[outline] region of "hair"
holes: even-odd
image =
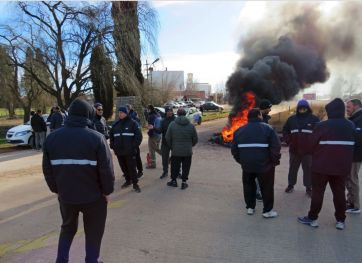
[[[150,111],[154,111],[154,106],[150,104],[149,106],[148,104],[148,108]]]
[[[361,100],[357,99],[352,99],[347,102],[349,102],[353,104],[355,106],[362,107],[362,105]]]
[[[35,115],[35,111],[31,111],[30,114],[31,116]]]
[[[55,106],[54,109],[56,110],[60,110],[60,107],[59,106]]]
[[[254,108],[250,110],[248,114],[248,119],[259,118],[257,117],[261,116],[261,112],[259,108]]]
[[[37,113],[42,113],[42,111],[43,110],[39,109],[38,108]]]
[[[186,112],[185,109],[181,108],[180,107],[177,111],[177,115],[180,116],[186,116]]]

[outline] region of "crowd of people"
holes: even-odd
[[[358,174],[362,158],[362,102],[357,99],[352,99],[345,104],[341,99],[337,98],[326,105],[327,120],[321,121],[313,114],[310,106],[306,100],[300,100],[297,105],[296,114],[288,118],[283,128],[283,139],[289,147],[289,164],[288,185],[284,192],[292,193],[297,180],[297,174],[301,164],[303,171],[303,183],[306,189],[306,194],[312,199],[308,215],[297,218],[300,223],[314,227],[318,227],[317,219],[322,207],[325,189],[328,182],[331,187],[335,209],[336,228],[342,231],[345,227],[346,213],[360,214],[359,199],[359,189]],[[255,211],[256,201],[258,193],[256,184],[260,184],[261,198],[263,202],[263,218],[275,218],[278,214],[273,210],[274,198],[274,183],[275,167],[280,164],[281,152],[281,142],[273,128],[266,123],[268,119],[260,109],[252,109],[248,115],[248,124],[238,129],[234,134],[231,152],[235,160],[240,163],[243,171],[244,198],[248,215],[253,215]],[[349,119],[344,118],[347,112]],[[347,201],[345,194],[347,188]],[[262,107],[266,107],[264,101]]]
[[[142,192],[138,181],[143,175],[143,166],[140,154],[140,145],[143,139],[141,120],[130,104],[118,108],[118,118],[109,129],[103,116],[103,106],[99,102],[92,106],[84,100],[76,99],[70,106],[66,117],[59,109],[54,108],[53,113],[49,119],[51,130],[43,145],[43,172],[50,190],[58,195],[63,222],[58,246],[57,263],[68,262],[70,246],[77,230],[79,212],[83,213],[86,242],[86,262],[97,262],[107,214],[108,195],[113,192],[115,179],[110,148],[114,151],[125,180],[121,187],[123,189],[132,186],[136,193]],[[335,208],[336,228],[342,230],[345,226],[345,213],[360,213],[359,202],[358,173],[362,159],[362,105],[360,100],[351,100],[346,103],[349,120],[345,118],[345,103],[340,99],[335,99],[325,106],[328,119],[322,122],[314,115],[308,101],[302,100],[298,101],[296,113],[288,119],[283,128],[283,139],[289,147],[289,167],[288,182],[285,192],[292,193],[297,180],[297,174],[301,164],[303,171],[303,183],[306,189],[306,193],[311,199],[309,215],[299,217],[298,222],[314,227],[318,226],[317,218],[322,206],[325,189],[327,184],[331,186]],[[279,215],[274,209],[274,189],[275,167],[280,164],[281,152],[281,142],[276,132],[268,123],[272,104],[264,99],[259,105],[248,113],[248,123],[235,132],[231,150],[232,155],[242,168],[242,181],[247,215],[255,214],[256,199],[263,202],[262,216],[266,218],[274,218]],[[159,115],[153,106],[149,105],[147,109],[148,149],[146,169],[156,169],[156,153],[162,157],[162,170],[161,179],[171,177],[167,185],[171,187],[178,187],[178,177],[182,180],[181,189],[188,189],[188,180],[192,159],[192,148],[198,143],[198,136],[194,125],[186,117],[185,109],[180,108],[175,116],[172,108],[166,108],[164,119]],[[44,132],[43,123],[42,128],[33,132]],[[345,193],[346,184],[348,193],[346,202]],[[39,118],[35,118],[32,122],[36,123]],[[44,135],[37,136],[44,139]]]

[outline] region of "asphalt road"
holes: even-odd
[[[342,232],[335,229],[334,212],[330,190],[326,192],[324,206],[319,219],[320,226],[317,230],[297,223],[296,217],[307,213],[310,202],[304,191],[300,176],[294,193],[288,195],[283,191],[287,183],[288,157],[287,149],[283,148],[282,164],[276,169],[275,200],[275,207],[280,217],[273,219],[265,219],[261,217],[262,204],[258,202],[255,216],[247,216],[242,193],[241,170],[231,157],[230,149],[216,145],[210,145],[207,141],[211,134],[221,129],[226,120],[211,121],[198,127],[200,142],[195,148],[188,189],[184,191],[166,186],[167,180],[160,180],[161,168],[160,157],[157,161],[158,169],[147,171],[140,183],[143,192],[138,194],[130,189],[120,190],[123,181],[119,167],[116,162],[116,189],[111,199],[101,254],[105,263],[136,263],[151,262],[166,263],[189,262],[193,263],[254,262],[362,262],[361,238],[362,228],[361,216],[348,216],[346,229]],[[40,170],[41,154],[33,152],[29,155],[13,159],[0,158],[0,262],[12,263],[25,262],[54,262],[60,222],[59,208],[56,199],[47,189]],[[84,262],[84,234],[81,223],[71,251],[71,263]],[[144,158],[146,150],[145,144],[142,149]]]

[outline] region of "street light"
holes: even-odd
[[[151,77],[150,85],[151,93],[153,96],[152,81],[152,76],[153,68],[152,66],[161,59],[157,58],[150,64],[149,65],[146,59],[147,78],[148,80],[148,74],[149,76],[148,72],[150,71]],[[152,100],[152,95],[151,98]]]

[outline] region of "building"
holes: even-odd
[[[211,84],[208,83],[194,82],[192,73],[188,73],[187,76],[187,81],[185,95],[187,95],[191,97],[200,97],[198,98],[204,99],[208,98],[211,94]]]
[[[152,87],[156,89],[165,90],[179,91],[183,91],[185,90],[184,79],[184,71],[170,71],[166,70],[164,71],[150,71],[149,76],[149,82]]]

